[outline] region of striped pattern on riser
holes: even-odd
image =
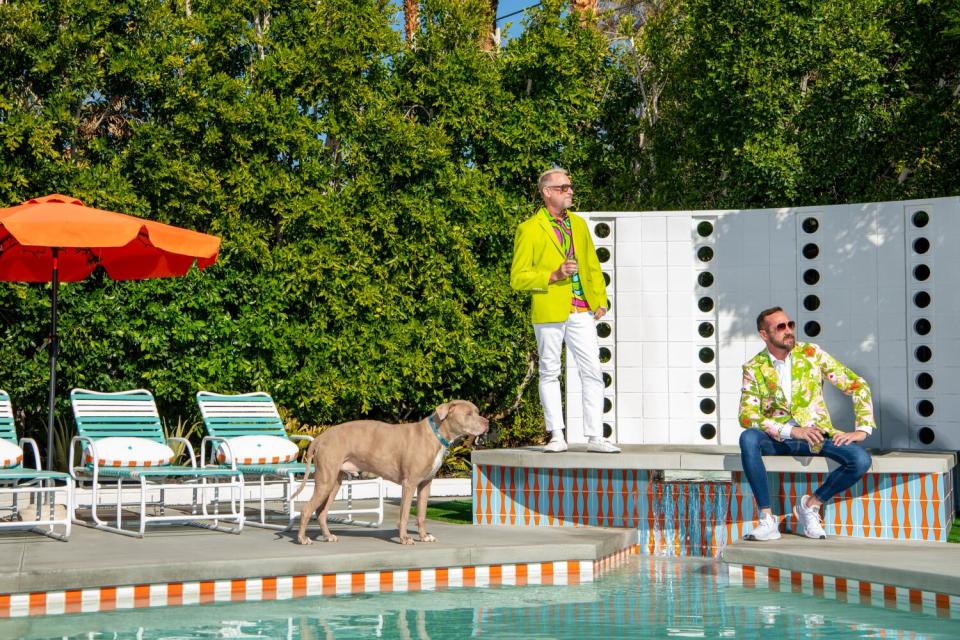
[[[935,615],[939,617],[960,619],[960,596],[907,588],[884,584],[759,566],[728,564],[730,584],[750,588],[767,588],[773,591],[788,591],[840,601]]]
[[[637,545],[633,545],[595,561],[562,561],[419,569],[354,572],[293,576],[150,584],[0,595],[0,618],[69,614],[156,607],[235,602],[282,600],[314,596],[329,596],[368,593],[405,592],[470,587],[542,585],[574,585],[593,581],[638,553]]]
[[[899,474],[867,474],[858,485],[835,497],[825,508],[823,514],[825,531],[830,535],[883,539],[935,541],[946,541],[953,520],[954,502],[952,474]],[[812,493],[823,481],[827,474],[769,473],[768,480],[775,513],[786,515],[786,528],[794,527],[790,514],[800,496]],[[757,516],[756,504],[744,474],[734,471],[732,493],[727,521],[727,539],[736,540],[751,528]]]
[[[662,482],[652,470],[616,469],[540,469],[475,465],[473,475],[474,525],[637,527],[643,554],[717,556],[728,541],[738,540],[753,527],[757,512],[753,495],[742,472],[733,472],[731,482]],[[951,474],[867,474],[858,487],[836,497],[824,510],[825,530],[831,535],[884,539],[946,541],[951,523],[954,503]],[[790,514],[799,496],[813,492],[827,474],[770,473],[768,477],[776,513]],[[785,526],[793,528],[792,516],[787,518]]]

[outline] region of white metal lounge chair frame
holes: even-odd
[[[197,467],[192,446],[185,438],[163,436],[159,415],[152,393],[142,389],[117,392],[100,392],[74,388],[71,392],[71,402],[79,434],[72,439],[69,455],[72,476],[79,487],[90,484],[92,527],[130,536],[144,537],[147,524],[185,524],[238,534],[244,525],[244,484],[242,474]],[[106,436],[123,436],[142,437],[167,444],[183,442],[190,465],[171,465],[152,467],[117,468],[100,466],[96,442]],[[168,490],[191,493],[190,514],[166,515],[165,495]],[[139,525],[136,531],[123,526],[123,505],[139,505]],[[123,483],[126,478],[139,483],[138,500],[124,500]],[[99,516],[101,497],[109,498],[112,493],[113,501],[105,503],[115,511],[115,524]],[[105,478],[116,482],[115,491],[108,492],[100,484]],[[223,491],[230,508],[228,513],[220,513],[220,503],[224,501]],[[160,515],[148,515],[147,504],[156,506]],[[84,450],[93,458],[91,463],[83,464]],[[180,482],[157,482],[166,478],[179,478]],[[233,528],[222,527],[220,522],[233,523]],[[207,508],[211,501],[215,504],[212,512]],[[73,464],[79,454],[81,458],[78,465]],[[77,518],[77,524],[90,524]]]
[[[0,469],[0,497],[10,496],[10,505],[3,504],[2,510],[10,509],[11,520],[0,521],[0,529],[27,529],[66,542],[71,532],[74,503],[74,482],[68,474],[42,470],[42,463],[37,444],[33,438],[23,437],[17,441],[24,454],[24,460],[18,466]],[[0,436],[12,442],[17,436],[11,401],[6,391],[0,390]],[[35,506],[35,512],[29,520],[22,519],[20,500],[24,495]],[[56,512],[58,493],[64,495],[64,517],[58,518]],[[28,450],[32,453],[36,467],[32,468],[23,466]],[[56,525],[64,528],[62,534],[55,530]]]
[[[222,445],[229,454],[231,469],[238,469],[246,476],[257,479],[257,484],[248,481],[247,487],[258,486],[259,520],[249,519],[247,525],[286,531],[293,528],[301,515],[292,498],[306,470],[303,463],[238,465],[230,447],[230,438],[242,435],[277,435],[295,441],[313,441],[312,436],[288,435],[271,396],[263,392],[240,394],[219,394],[201,390],[196,396],[208,435],[202,439],[200,463],[227,467],[216,462],[216,452]],[[383,523],[384,503],[383,479],[379,478],[343,481],[340,494],[347,503],[345,509],[333,509],[329,512],[330,520],[378,528]],[[362,485],[375,486],[377,494],[377,506],[368,508],[354,507],[353,488]],[[281,489],[282,512],[267,510],[267,493],[270,488],[279,485]],[[374,514],[376,520],[358,520],[353,517],[358,514]],[[272,513],[287,518],[285,523],[270,522]]]

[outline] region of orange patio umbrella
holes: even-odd
[[[215,263],[221,243],[218,237],[114,212],[88,207],[73,197],[55,194],[29,200],[19,205],[0,210],[0,281],[51,282],[50,378],[47,439],[47,466],[52,467],[54,410],[56,383],[56,360],[58,347],[57,320],[58,285],[60,281],[78,281],[87,277],[99,266],[114,280],[140,280],[149,278],[183,276],[195,262],[201,270]]]

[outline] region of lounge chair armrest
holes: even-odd
[[[25,449],[28,444],[33,453],[35,462],[35,469],[42,470],[42,464],[37,443],[33,438],[27,437],[22,437],[19,442],[20,449]]]
[[[186,449],[189,456],[190,462],[190,466],[195,468],[197,466],[194,451],[192,446],[188,439],[181,437],[168,437],[166,440],[167,445],[170,446],[170,443],[176,442],[180,442],[184,443]]]
[[[201,467],[206,466],[207,460],[206,449],[209,442],[210,444],[210,454],[211,462],[215,454],[215,448],[212,444],[217,442],[221,443],[220,446],[226,447],[226,451],[230,454],[231,464],[231,468],[235,470],[236,468],[236,463],[229,444],[228,439],[217,436],[205,436],[201,442]]]
[[[79,445],[79,466],[83,467],[83,446],[87,447],[93,460],[93,482],[96,483],[99,473],[99,459],[94,442],[91,438],[84,436],[74,436],[71,440],[67,463],[68,471],[75,480],[79,480],[79,476],[74,472],[74,453]]]

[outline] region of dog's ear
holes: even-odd
[[[445,403],[436,407],[435,412],[437,416],[438,422],[445,420],[451,409],[453,403]]]

